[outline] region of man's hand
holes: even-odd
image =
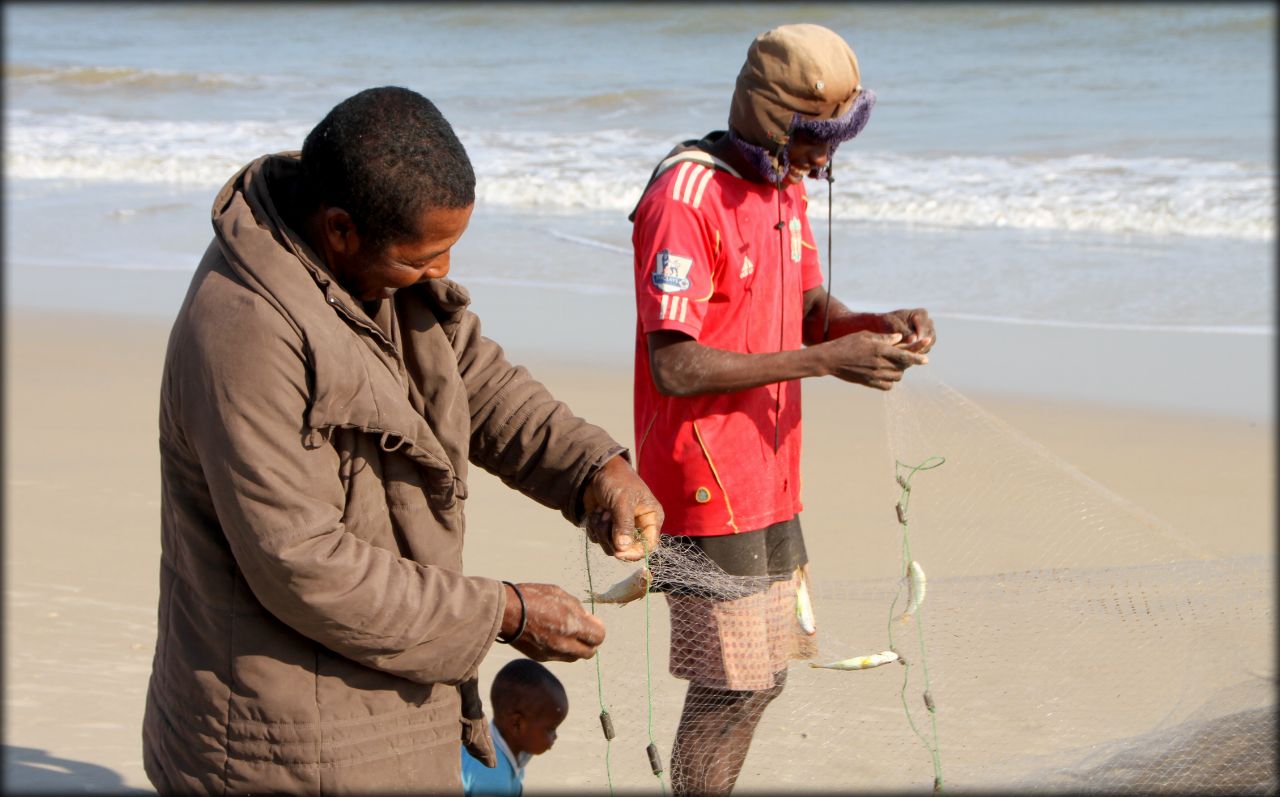
[[[615,456],[604,464],[593,476],[584,495],[584,506],[586,513],[586,529],[589,539],[599,544],[606,553],[624,561],[636,561],[657,548],[664,515],[662,508],[649,489],[622,456]],[[641,540],[635,538],[638,530]]]
[[[580,601],[556,585],[539,583],[521,583],[517,585],[524,602],[524,629],[510,645],[536,661],[572,661],[592,658],[605,637],[605,627],[603,621],[587,612]],[[515,634],[520,624],[521,602],[510,585],[504,585],[507,600],[500,634],[506,638]]]
[[[933,322],[924,308],[895,310],[881,315],[882,326],[881,331],[887,333],[900,333],[902,338],[897,345],[901,348],[922,354],[927,353],[934,345],[936,338]]]
[[[880,334],[865,331],[850,334],[809,348],[821,357],[825,373],[846,381],[860,384],[882,390],[888,390],[901,380],[903,372],[912,365],[926,364],[928,360],[924,354],[901,347],[903,337],[900,333]]]

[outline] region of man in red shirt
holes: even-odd
[[[665,536],[699,551],[738,585],[729,594],[681,587],[678,574],[654,572],[657,588],[667,592],[672,618],[670,672],[690,681],[672,755],[671,778],[676,793],[729,793],[735,783],[762,712],[783,687],[788,659],[812,655],[812,643],[795,621],[796,593],[808,563],[800,528],[800,378],[825,375],[888,391],[911,365],[925,364],[934,340],[934,325],[923,308],[879,314],[854,312],[826,293],[808,218],[804,177],[824,177],[836,147],[863,128],[876,98],[860,86],[857,59],[843,38],[817,25],[786,25],[757,36],[738,77],[726,130],[678,146],[657,168],[633,216],[637,305],[634,411],[638,471],[666,510]]]

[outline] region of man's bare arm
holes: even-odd
[[[809,346],[859,332],[898,333],[903,336],[898,346],[923,354],[931,350],[936,338],[933,323],[926,310],[921,308],[896,310],[886,313],[855,312],[847,307],[837,298],[828,294],[824,286],[817,286],[804,293],[803,340]]]
[[[731,392],[793,379],[830,375],[848,381],[886,390],[898,381],[906,367],[927,362],[925,356],[894,346],[902,339],[899,334],[856,333],[801,349],[757,354],[735,352],[708,347],[680,332],[662,329],[648,335],[649,358],[655,384],[661,393],[672,397]]]

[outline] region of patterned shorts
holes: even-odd
[[[707,687],[739,691],[768,689],[774,686],[776,673],[786,669],[789,660],[812,658],[817,652],[816,637],[805,634],[796,617],[797,575],[791,578],[775,581],[765,590],[739,598],[723,600],[684,594],[667,594],[671,624],[670,671],[673,676]]]

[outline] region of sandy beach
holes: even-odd
[[[16,310],[6,317],[5,433],[5,777],[6,791],[115,792],[149,788],[140,761],[140,723],[155,634],[158,544],[158,458],[155,432],[159,378],[168,324],[164,320]],[[1273,425],[1267,421],[993,395],[971,397],[990,413],[1112,492],[1176,527],[1212,559],[1269,555],[1273,550]],[[887,508],[864,498],[887,479],[884,397],[838,384],[811,382],[806,386],[805,525],[816,578],[834,582],[883,572],[885,559],[874,545],[862,544],[860,530],[883,526]],[[583,588],[581,538],[556,515],[511,492],[486,474],[478,474],[468,506],[467,570],[475,574]],[[606,788],[599,739],[596,668],[590,663],[551,665],[568,687],[572,707],[556,748],[529,764],[527,792]],[[528,362],[559,397],[630,445],[629,367],[580,366],[551,359]],[[636,661],[620,660],[612,652],[636,649],[635,627],[602,614],[614,634],[601,651],[614,716],[643,716],[647,692]],[[762,728],[741,780],[743,790],[767,789],[778,781],[774,752],[800,733],[790,721]],[[864,762],[835,778],[850,790],[893,783],[892,761]],[[657,793],[651,774],[628,774],[643,756],[643,742],[638,749],[616,748],[614,784]],[[655,632],[650,676],[668,705],[681,689],[666,673],[661,633]],[[482,670],[482,687],[513,651],[495,645]],[[664,623],[661,600],[652,601],[653,626]],[[670,750],[668,730],[654,731],[661,749]],[[848,753],[826,744],[823,755]],[[986,342],[999,351],[998,330]]]

